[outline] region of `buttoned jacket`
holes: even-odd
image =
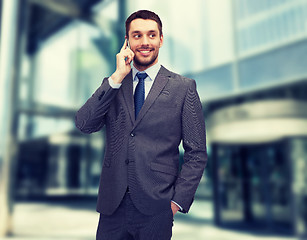
[[[75,118],[76,127],[83,132],[88,134],[99,131],[105,126],[106,136],[106,145],[101,174],[97,204],[97,211],[110,216],[118,207],[128,187],[133,203],[143,213],[149,215],[162,211],[170,207],[171,199],[183,208],[182,212],[188,212],[193,201],[196,190],[207,162],[205,124],[201,103],[197,93],[195,81],[172,72],[161,66],[151,89],[136,119],[134,109],[132,71],[125,77],[119,90],[112,88],[109,84],[108,78],[104,79],[101,85],[78,111]],[[181,141],[184,149],[183,162],[181,169],[179,165],[179,146]]]

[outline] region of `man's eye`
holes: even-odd
[[[157,35],[154,34],[150,34],[150,37],[153,38]]]
[[[134,38],[139,38],[141,36],[139,35],[134,35]]]

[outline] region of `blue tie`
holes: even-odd
[[[139,72],[135,75],[138,77],[139,81],[136,87],[134,95],[135,111],[135,119],[136,119],[138,114],[141,109],[145,99],[145,92],[144,81],[147,76],[149,76],[145,73],[141,73]]]

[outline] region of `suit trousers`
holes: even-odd
[[[152,215],[145,215],[140,212],[134,205],[131,199],[129,191],[127,191],[120,205],[112,215],[108,215],[100,214],[100,218],[99,221],[96,236],[96,240],[170,240],[172,236],[173,216],[171,208],[171,201],[170,204],[170,208],[166,211],[162,211],[156,214]]]

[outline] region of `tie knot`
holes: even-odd
[[[139,72],[135,75],[137,75],[138,79],[142,81],[143,80],[148,76],[147,73],[143,73]]]

